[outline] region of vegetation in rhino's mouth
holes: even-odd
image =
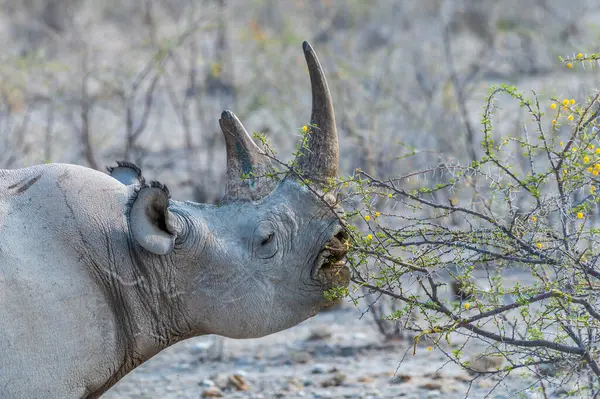
[[[347,233],[342,230],[337,234],[328,242],[320,253],[312,272],[312,277],[322,283],[327,285],[338,286],[340,285],[347,286],[350,278],[350,273],[349,269],[346,265],[345,256],[348,251],[346,243],[348,239]]]

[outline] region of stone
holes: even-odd
[[[444,385],[440,382],[436,381],[429,381],[425,383],[420,385],[419,384],[419,388],[429,390],[441,390],[443,386]]]
[[[444,393],[456,392],[461,390],[461,389],[458,385],[454,383],[450,380],[446,380],[442,383],[442,387],[441,391]]]
[[[303,351],[299,352],[292,352],[291,357],[292,363],[300,364],[304,364],[308,363],[312,360],[312,356],[309,352]]]
[[[377,390],[373,390],[365,393],[365,399],[372,399],[379,398],[383,395]]]
[[[454,378],[458,381],[462,382],[469,383],[472,381],[473,381],[473,377],[469,375],[461,373],[454,376]]]
[[[327,371],[327,369],[325,365],[321,364],[316,364],[312,367],[311,372],[313,374],[325,374]]]
[[[229,383],[229,377],[227,374],[223,373],[219,373],[212,376],[211,377],[212,381],[214,382],[215,386],[221,389],[225,389],[228,387]]]
[[[360,349],[354,346],[344,346],[340,348],[340,356],[345,357],[354,357],[359,353]]]
[[[537,370],[540,375],[544,376],[548,376],[555,377],[560,375],[568,371],[569,369],[563,365],[561,365],[554,363],[545,364],[542,364],[538,366]]]
[[[312,329],[309,335],[306,339],[308,341],[317,341],[326,340],[332,337],[332,333],[330,329],[331,328],[324,326],[321,327]]]
[[[499,370],[502,366],[504,359],[502,356],[497,356],[480,354],[475,356],[470,357],[467,361],[469,365],[468,372],[484,372],[495,371]]]
[[[230,385],[234,387],[237,391],[246,391],[250,388],[249,387],[245,380],[243,376],[238,374],[233,374],[229,379]]]
[[[330,387],[339,386],[343,384],[346,379],[346,375],[340,372],[336,373],[331,377],[323,381],[322,380],[321,386],[324,387]]]
[[[205,389],[202,394],[203,399],[204,398],[210,398],[223,397],[223,392],[217,387],[212,387]]]
[[[436,372],[424,374],[424,377],[436,380],[442,379],[446,377],[444,374],[438,371],[436,371]]]
[[[249,389],[249,387],[242,374],[235,374],[229,375],[224,373],[220,373],[212,376],[212,380],[215,386],[223,390],[228,390],[245,391]]]
[[[497,383],[494,381],[488,378],[484,378],[486,379],[479,379],[476,381],[476,385],[479,387],[484,388],[490,388],[494,387]]]
[[[569,396],[569,390],[562,386],[560,386],[554,391],[553,395],[557,397],[566,396],[564,397]]]
[[[215,386],[215,382],[209,379],[205,379],[200,382],[199,385],[203,387],[211,387]]]
[[[400,384],[405,383],[411,380],[412,378],[412,376],[407,374],[396,374],[390,379],[390,383],[393,384]]]

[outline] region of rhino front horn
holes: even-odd
[[[247,200],[257,200],[269,194],[274,188],[275,181],[264,175],[272,171],[270,160],[264,155],[248,133],[240,121],[232,111],[224,110],[221,115],[219,123],[225,138],[227,157],[227,186],[224,201]]]
[[[329,89],[322,68],[315,52],[310,44],[306,41],[302,44],[310,76],[312,92],[312,110],[308,136],[307,148],[300,150],[303,154],[298,157],[298,166],[303,176],[311,180],[321,183],[326,183],[328,179],[337,177],[339,156],[339,146],[333,106]]]

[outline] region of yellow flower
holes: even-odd
[[[592,173],[593,176],[597,176],[599,174],[598,170],[594,170]]]
[[[562,148],[564,146],[564,142],[562,141],[560,141],[559,144]]]
[[[211,66],[211,71],[213,76],[218,77],[220,76],[221,72],[221,65],[217,63],[213,63]]]
[[[570,115],[566,118],[570,121],[573,121],[574,117],[572,113],[571,115]]]
[[[597,148],[595,151],[596,154],[599,155],[600,155],[600,148]]]
[[[600,163],[596,163],[594,166],[594,169],[598,169],[596,170],[600,169]]]
[[[550,106],[550,108],[554,110],[555,108],[556,110],[557,105],[554,103],[553,102]]]
[[[368,241],[371,241],[373,238],[372,234],[368,234],[366,237],[367,242]]]
[[[567,63],[566,67],[567,65],[567,68],[572,68],[573,66],[573,64],[571,63]]]
[[[580,219],[582,219],[584,216],[582,212],[578,212],[577,214],[577,218]]]
[[[532,222],[536,222],[537,220],[536,216],[532,216],[531,218]]]
[[[569,101],[568,99],[564,99],[563,102],[562,102],[565,107],[569,105]]]
[[[563,169],[563,174],[567,174],[567,170],[565,169]]]
[[[364,217],[365,221],[369,222],[370,221],[370,217],[371,216],[367,215]]]
[[[555,119],[552,120],[552,125],[556,125],[557,124],[557,120]]]
[[[375,217],[379,217],[380,216],[380,212],[378,211],[375,212]]]
[[[427,350],[430,351],[432,351],[433,347],[432,346],[428,346]]]
[[[583,54],[582,53],[578,53],[576,57],[578,58],[576,59],[582,59],[583,58]]]
[[[388,198],[393,198],[393,194],[391,193],[389,193],[388,196]]]
[[[347,182],[345,182],[343,183],[344,187],[348,187],[349,185],[349,183]]]
[[[593,169],[591,166],[587,168],[587,171],[590,173],[592,173]]]
[[[584,156],[583,161],[586,165],[588,163],[590,162],[590,158],[588,156]]]
[[[590,186],[590,193],[594,194],[592,193],[594,193],[596,189],[595,186],[591,185],[593,186]]]
[[[576,101],[574,100],[576,99],[571,99],[570,101],[570,105],[574,105]]]
[[[589,144],[591,145],[588,145],[588,150],[594,150],[595,146],[593,144]]]
[[[356,173],[360,173],[361,172],[361,168],[357,168],[355,169]]]
[[[538,242],[536,245],[538,249],[542,249],[543,246],[542,243]]]
[[[465,303],[464,306],[464,307],[467,311],[468,309],[469,311],[470,305],[469,303]]]
[[[308,126],[306,125],[304,125],[301,130],[302,130],[303,133],[307,133],[308,131]]]

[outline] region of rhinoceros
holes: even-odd
[[[170,345],[190,337],[212,334],[235,338],[260,337],[287,329],[313,316],[329,304],[323,291],[349,285],[350,271],[345,264],[347,234],[334,197],[323,188],[337,174],[339,150],[332,100],[323,71],[311,44],[304,42],[303,47],[311,81],[313,101],[310,129],[295,168],[275,180],[270,157],[261,150],[232,111],[223,111],[219,122],[226,141],[228,181],[222,203],[215,205],[171,200],[166,185],[146,181],[138,167],[128,162],[119,162],[106,173],[71,164],[48,164],[13,170],[0,170],[0,398],[97,398],[130,371]]]

